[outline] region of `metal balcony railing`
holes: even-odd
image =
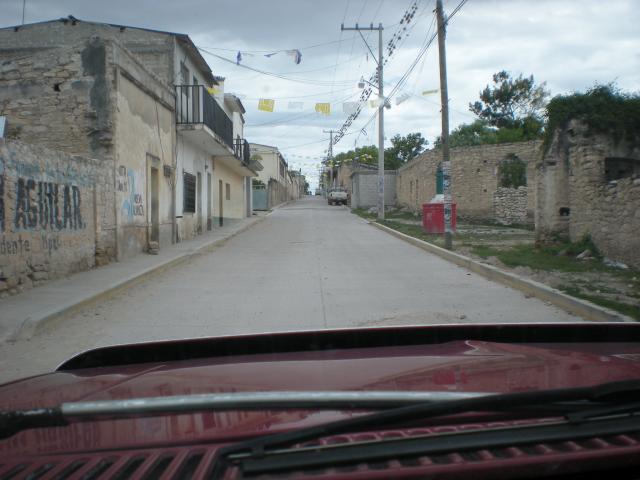
[[[177,124],[203,124],[207,126],[216,134],[221,138],[228,147],[235,150],[233,136],[233,125],[232,121],[214,99],[202,85],[176,85],[176,120]]]
[[[234,150],[235,156],[239,159],[246,165],[250,165],[250,149],[249,142],[245,139],[236,138],[234,146]]]

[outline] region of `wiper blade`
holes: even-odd
[[[601,384],[594,386],[503,394],[442,402],[421,404],[403,407],[305,428],[289,432],[268,435],[221,448],[217,453],[216,477],[228,466],[231,455],[249,452],[253,457],[262,457],[268,449],[293,445],[318,438],[344,433],[364,430],[374,427],[378,429],[410,420],[414,421],[469,412],[488,411],[508,412],[520,408],[532,405],[537,406],[556,403],[580,401],[621,403],[640,399],[640,379]]]
[[[273,409],[294,409],[311,408],[315,410],[347,408],[352,409],[381,409],[432,402],[450,401],[492,395],[492,392],[457,392],[447,391],[423,392],[364,391],[279,391],[275,392],[244,392],[137,398],[122,400],[88,401],[63,403],[56,407],[16,411],[0,411],[0,438],[6,438],[25,429],[67,425],[72,422],[96,420],[104,416],[111,418],[123,417],[133,415],[148,415],[205,411]]]
[[[557,422],[545,424],[476,430],[411,437],[398,439],[325,446],[303,449],[292,449],[274,452],[257,458],[250,455],[240,459],[239,466],[243,476],[261,475],[337,466],[346,464],[353,465],[366,462],[376,462],[394,459],[487,449],[513,447],[552,442],[559,442],[626,433],[640,430],[640,418],[619,418],[584,422],[576,425],[566,421],[562,423]]]

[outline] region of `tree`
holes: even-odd
[[[389,169],[393,170],[397,169],[405,163],[423,152],[429,142],[422,137],[421,133],[417,132],[408,134],[403,137],[397,134],[391,139],[392,146],[385,150],[385,169]]]
[[[536,86],[533,75],[525,78],[521,74],[516,78],[512,78],[509,73],[504,70],[493,74],[493,86],[487,85],[484,90],[479,93],[480,100],[469,104],[470,110],[492,126],[513,131],[510,137],[517,138],[521,134],[524,140],[539,138],[542,134],[544,124],[543,117],[544,110],[549,93],[545,88],[546,82]]]
[[[486,120],[479,119],[469,124],[461,124],[449,134],[449,143],[450,147],[470,146],[486,144],[493,144],[498,143],[496,129],[491,127]],[[434,143],[434,148],[440,148],[442,143],[439,135]]]

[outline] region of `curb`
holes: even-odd
[[[445,249],[402,233],[375,222],[368,221],[369,224],[415,246],[493,281],[498,282],[561,308],[566,311],[590,321],[601,322],[636,322],[633,318],[604,307],[599,306],[588,301],[573,297],[546,285],[503,270],[491,265],[484,264],[465,256]]]
[[[5,337],[4,341],[27,340],[47,326],[49,326],[56,321],[61,321],[65,317],[95,302],[106,299],[118,293],[124,289],[139,283],[153,276],[186,262],[192,258],[201,254],[208,253],[228,240],[263,221],[271,213],[268,213],[245,225],[227,236],[215,239],[191,251],[186,252],[177,257],[140,271],[108,286],[102,291],[87,295],[84,299],[61,305],[55,309],[39,317],[26,319],[15,332]]]

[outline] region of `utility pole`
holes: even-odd
[[[377,64],[378,114],[379,125],[378,130],[378,187],[377,191],[378,195],[378,219],[383,221],[385,216],[384,205],[384,110],[386,102],[383,93],[383,44],[382,39],[383,27],[381,22],[376,28],[371,23],[369,27],[361,27],[356,23],[355,27],[351,28],[345,28],[343,23],[341,26],[341,31],[358,31],[375,61],[375,55],[364,38],[361,32],[362,30],[371,31],[378,31],[379,37],[379,47]]]
[[[448,96],[446,65],[445,40],[446,34],[446,22],[444,17],[442,0],[436,0],[436,9],[438,33],[439,60],[441,100],[442,130],[441,136],[442,144],[443,160],[442,164],[443,180],[444,213],[445,241],[445,248],[451,250],[452,248],[452,223],[451,178],[451,169],[449,147],[449,119]]]
[[[327,156],[328,162],[328,166],[330,167],[329,172],[328,184],[330,186],[333,180],[332,178],[333,174],[333,166],[329,165],[331,162],[333,158],[333,135],[334,131],[332,129],[330,130],[323,130],[323,133],[329,133],[330,135],[330,141]],[[328,189],[328,186],[325,186],[325,193]]]

